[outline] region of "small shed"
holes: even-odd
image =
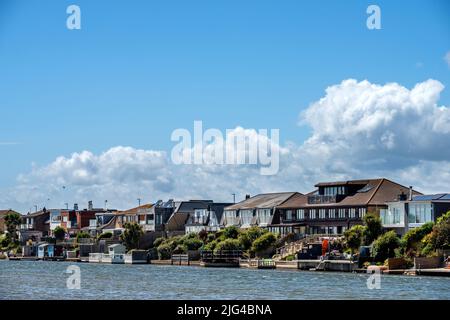
[[[126,252],[126,247],[124,245],[120,244],[113,244],[108,247],[109,251],[108,249],[110,255],[121,254],[125,254]]]

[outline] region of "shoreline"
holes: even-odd
[[[173,262],[170,260],[152,260],[148,263],[113,263],[91,262],[81,259],[59,259],[55,258],[51,259],[45,259],[30,257],[10,257],[12,258],[0,260],[0,261],[39,262],[37,261],[52,262],[60,262],[102,265],[143,265],[166,266],[191,267],[217,269],[223,268],[232,269],[266,270],[289,271],[317,272],[326,273],[341,273],[364,274],[373,274],[367,271],[367,269],[355,268],[350,271],[336,270],[321,270],[305,269],[299,268],[299,264],[307,262],[314,262],[320,264],[320,260],[297,260],[286,262],[288,261],[277,261],[274,268],[259,268],[255,266],[251,266],[247,261],[240,262],[238,266],[225,266],[221,265],[213,266],[203,266],[201,261],[191,261]],[[423,269],[403,269],[393,270],[378,268],[375,269],[379,269],[382,275],[395,276],[407,276],[412,277],[416,276],[437,277],[450,277],[450,269],[443,268]]]

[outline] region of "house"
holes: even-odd
[[[231,205],[228,203],[211,203],[213,204],[208,204],[207,208],[196,208],[193,213],[189,215],[185,225],[185,234],[194,233],[200,233],[201,231],[212,232],[216,232],[220,230],[221,226],[220,222],[221,222],[224,210],[225,207]]]
[[[19,213],[13,210],[9,209],[5,210],[0,210],[0,233],[4,232],[6,231],[5,216],[11,213],[14,213],[19,214]]]
[[[412,228],[420,227],[426,223],[431,222],[436,222],[438,218],[450,210],[450,193],[443,193],[439,194],[408,196],[404,194],[400,195],[397,201],[387,202],[387,209],[383,209],[380,215],[382,222],[384,228],[396,231],[399,235],[402,235]]]
[[[160,232],[164,231],[164,227],[167,222],[173,213],[175,209],[175,202],[171,199],[164,202],[163,200],[159,200],[145,213],[139,213],[139,219],[140,223],[143,227],[144,231],[149,232]]]
[[[294,192],[284,192],[282,193],[274,193],[260,194],[253,197],[247,196],[245,200],[239,203],[226,207],[222,219],[221,224],[225,226],[225,227],[234,225],[240,228],[247,228],[254,226],[267,227],[273,223],[273,219],[278,207],[279,206],[295,196],[301,196],[301,194]]]
[[[115,213],[116,218],[115,219],[115,229],[123,231],[126,223],[130,222],[134,222],[140,224],[144,227],[147,222],[146,216],[150,214],[153,204],[146,204],[127,210],[123,211],[119,211]]]
[[[179,234],[184,234],[187,232],[199,232],[202,230],[218,231],[220,227],[221,216],[225,207],[229,206],[229,203],[215,203],[211,200],[191,200],[187,201],[175,202],[175,210],[166,223],[165,230],[172,235]]]
[[[25,242],[29,240],[40,242],[42,237],[49,236],[50,232],[50,211],[44,208],[43,210],[34,213],[21,216],[21,223],[19,232],[20,236],[19,237],[20,241]]]
[[[78,204],[74,204],[74,208],[71,210],[60,210],[60,226],[65,229],[70,235],[74,235],[83,230],[88,230],[97,224],[97,214],[102,213],[113,213],[117,211],[117,210],[112,209],[94,208],[91,201],[89,201],[87,209],[79,210]]]
[[[410,188],[384,178],[379,179],[353,180],[346,181],[317,183],[315,191],[305,195],[297,194],[282,204],[278,206],[278,213],[269,227],[271,231],[283,234],[291,233],[304,235],[311,234],[326,234],[339,235],[343,233],[354,225],[363,224],[363,218],[368,212],[379,216],[381,211],[388,208],[386,203],[397,199],[399,195],[409,193],[416,195],[420,194]]]

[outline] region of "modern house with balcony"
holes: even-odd
[[[266,227],[270,226],[273,222],[274,217],[278,207],[295,196],[303,196],[296,192],[285,192],[283,193],[274,193],[260,194],[253,197],[247,196],[245,200],[236,204],[226,207],[222,219],[221,224],[226,227],[229,226],[236,226],[240,228],[249,228],[253,226]]]
[[[322,234],[339,235],[343,233],[354,225],[362,224],[363,218],[368,212],[379,216],[388,207],[387,202],[397,200],[399,195],[410,193],[417,195],[421,194],[410,188],[387,179],[379,179],[355,180],[346,181],[317,183],[315,191],[305,195],[297,194],[287,201],[278,206],[277,214],[269,227],[271,231],[283,234],[291,233],[307,235],[312,234]]]
[[[175,202],[175,210],[168,220],[166,226],[166,231],[172,235],[183,234],[191,232],[200,232],[201,230],[212,231],[218,231],[220,228],[220,221],[224,208],[230,205],[230,203],[216,203],[211,200],[192,200],[188,201]]]
[[[139,220],[141,224],[146,232],[163,232],[165,229],[165,225],[173,213],[175,209],[176,205],[172,198],[167,201],[158,200],[150,209],[147,213],[139,215]]]
[[[143,228],[145,230],[148,224],[146,223],[148,222],[152,212],[153,204],[146,204],[127,210],[123,211],[119,211],[115,213],[116,218],[115,221],[115,230],[124,230],[126,224],[132,222],[140,224]]]
[[[419,227],[429,222],[436,222],[438,218],[450,210],[450,194],[446,193],[441,194],[409,196],[403,195],[400,196],[397,201],[387,202],[387,208],[381,211],[380,215],[382,222],[384,228],[396,231],[399,235],[402,235],[411,229]]]

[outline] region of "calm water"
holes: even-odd
[[[212,269],[196,267],[159,266],[149,265],[113,265],[75,264],[81,268],[81,290],[67,290],[66,285],[67,276],[66,269],[70,264],[61,262],[26,262],[0,261],[0,299],[165,299],[232,299],[378,299],[450,299],[450,278],[424,277],[382,276],[381,290],[368,290],[366,283],[368,275],[360,274],[267,270],[229,269]]]

